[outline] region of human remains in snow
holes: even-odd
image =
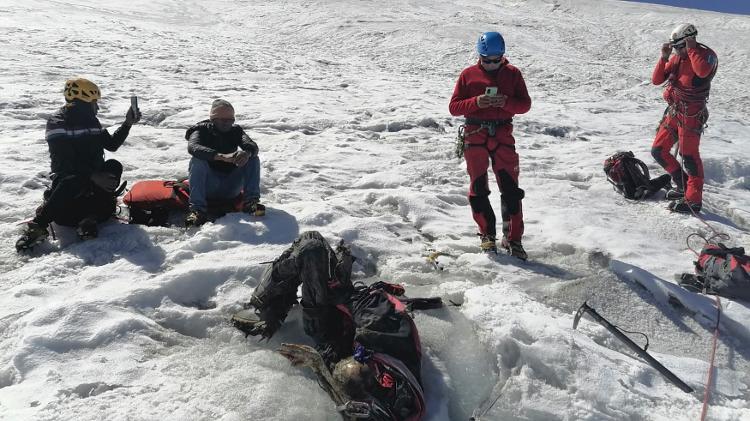
[[[480,36],[477,42],[477,51],[480,57],[478,63],[463,70],[456,83],[449,107],[450,113],[455,116],[466,116],[465,123],[459,128],[463,144],[460,148],[465,160],[470,179],[469,200],[473,217],[479,229],[481,248],[486,251],[496,251],[496,218],[489,199],[490,194],[487,170],[490,163],[501,193],[501,209],[503,237],[500,245],[512,255],[526,261],[527,255],[522,245],[524,227],[521,203],[525,192],[518,186],[519,168],[519,156],[515,151],[512,120],[514,115],[528,112],[532,104],[521,72],[505,58],[505,41],[499,32],[486,32]]]
[[[116,208],[117,192],[123,168],[121,163],[114,159],[104,160],[104,150],[115,151],[123,144],[131,128],[140,118],[140,113],[129,108],[124,123],[111,135],[101,125],[97,117],[101,92],[97,85],[83,77],[67,80],[64,89],[65,105],[47,121],[45,138],[49,147],[52,185],[44,192],[43,203],[36,209],[36,214],[16,244],[17,251],[29,250],[49,237],[48,228],[51,222],[66,226],[77,227],[77,233],[81,239],[95,238],[98,233],[97,224],[112,217]]]
[[[700,139],[709,116],[707,105],[711,83],[718,67],[718,59],[716,53],[708,47],[695,41],[698,32],[694,25],[686,23],[676,26],[670,36],[670,41],[661,46],[661,55],[652,74],[652,84],[659,85],[666,82],[663,97],[668,105],[657,129],[657,133],[652,145],[652,157],[671,175],[676,187],[667,193],[667,199],[672,200],[669,206],[670,210],[682,213],[696,213],[701,210],[704,175],[703,165],[699,152]],[[682,157],[683,165],[670,153],[675,142]]]
[[[188,129],[185,136],[188,141],[188,151],[192,157],[189,164],[190,210],[186,218],[186,226],[200,226],[208,220],[208,200],[231,200],[242,194],[243,200],[243,211],[252,215],[261,216],[265,214],[265,206],[260,203],[260,163],[257,144],[248,136],[240,126],[235,124],[235,110],[227,100],[217,99],[211,105],[209,119],[201,121]]]
[[[314,231],[304,233],[266,269],[246,309],[232,317],[233,324],[247,334],[269,338],[280,328],[292,306],[297,303],[297,289],[301,284],[304,331],[315,341],[315,347],[284,343],[278,351],[296,366],[312,368],[320,384],[333,400],[344,419],[391,420],[420,420],[424,414],[425,404],[421,383],[421,348],[416,326],[407,312],[407,305],[414,309],[440,307],[440,301],[398,299],[405,292],[399,285],[377,282],[369,286],[351,283],[352,257],[348,247],[341,244],[334,250],[319,233]]]

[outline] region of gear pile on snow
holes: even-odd
[[[658,191],[664,188],[671,189],[671,178],[667,173],[654,179],[650,178],[649,171],[645,163],[635,157],[631,151],[626,152],[618,152],[605,160],[603,168],[608,180],[615,188],[619,192],[627,199],[640,200],[646,199]]]
[[[750,302],[750,257],[745,254],[743,247],[729,248],[719,242],[718,244],[708,244],[703,248],[695,265],[695,274],[683,274],[680,281],[680,285],[687,289],[697,292],[702,292]]]

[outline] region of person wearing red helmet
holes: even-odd
[[[652,74],[652,84],[657,85],[665,84],[663,96],[668,105],[660,122],[652,146],[652,156],[672,177],[676,187],[667,193],[667,199],[673,200],[669,206],[670,210],[681,213],[696,213],[701,210],[704,175],[699,149],[700,138],[709,115],[706,104],[709,96],[711,81],[715,75],[718,67],[718,59],[716,53],[708,47],[696,42],[697,31],[694,25],[685,23],[679,25],[671,32],[670,42],[662,44],[661,55]],[[683,166],[670,152],[676,142],[683,161]],[[673,49],[676,53],[670,56]]]
[[[501,193],[501,208],[503,237],[501,245],[512,255],[526,261],[527,255],[521,243],[524,228],[521,202],[525,191],[518,187],[519,157],[515,150],[512,120],[514,115],[529,112],[531,101],[521,72],[505,58],[505,41],[499,32],[487,32],[478,37],[477,50],[480,57],[478,63],[463,70],[455,86],[448,110],[453,116],[465,116],[465,122],[461,129],[463,133],[463,153],[470,179],[469,200],[473,217],[480,231],[481,247],[484,251],[496,251],[496,218],[489,200],[490,191],[487,170],[490,163]]]

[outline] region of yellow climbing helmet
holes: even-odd
[[[67,102],[71,102],[75,99],[88,103],[101,98],[101,94],[97,85],[87,79],[81,78],[66,80],[64,92],[65,98]]]

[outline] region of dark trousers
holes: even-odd
[[[114,194],[103,190],[94,185],[88,175],[56,175],[50,188],[44,194],[44,203],[37,209],[34,222],[44,226],[52,222],[67,226],[75,226],[84,219],[91,217],[101,223],[112,216],[116,208],[116,200]],[[112,173],[119,179],[122,172],[122,166],[117,160],[107,160],[103,170]]]
[[[260,317],[268,323],[279,324],[286,318],[288,312],[297,301],[297,289],[302,284],[302,301],[304,330],[316,343],[326,359],[332,360],[351,352],[353,332],[346,324],[346,319],[341,312],[350,299],[353,288],[347,274],[340,273],[339,260],[325,238],[318,232],[312,231],[301,234],[288,249],[281,254],[265,272],[251,299],[251,304],[259,311]]]

